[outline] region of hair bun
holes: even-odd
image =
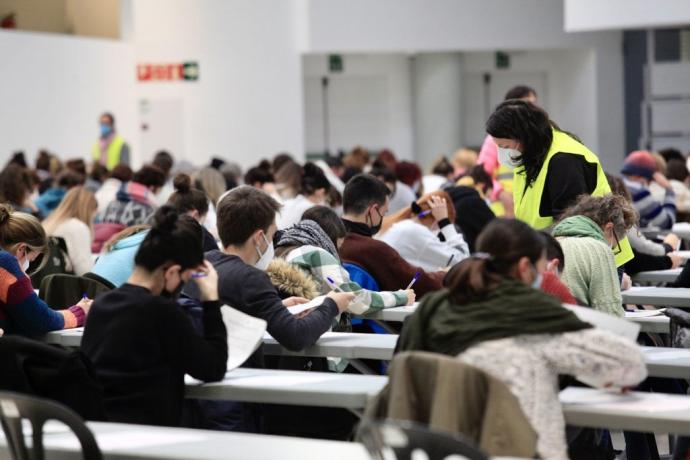
[[[190,192],[192,185],[191,177],[189,175],[182,173],[176,175],[173,181],[173,185],[176,191],[183,194]]]
[[[11,216],[12,212],[12,208],[10,205],[6,204],[0,204],[0,226],[5,225],[9,220]]]
[[[151,232],[161,235],[169,235],[174,232],[178,218],[178,214],[174,207],[166,205],[159,208],[157,212],[154,214],[153,223],[151,228]]]

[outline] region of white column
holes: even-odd
[[[412,67],[413,119],[415,158],[422,168],[425,174],[439,155],[446,155],[450,160],[450,155],[462,145],[462,102],[461,98],[462,82],[462,53],[427,53],[414,56]]]

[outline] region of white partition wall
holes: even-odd
[[[134,61],[132,49],[129,45],[114,41],[57,35],[10,31],[0,31],[0,55],[2,59],[0,78],[0,162],[4,163],[12,151],[24,149],[30,162],[39,148],[47,148],[64,158],[82,157],[87,158],[98,136],[98,116],[105,110],[111,111],[116,117],[119,130],[130,143],[135,163],[139,158],[135,92],[134,85]]]

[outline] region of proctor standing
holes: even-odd
[[[100,138],[93,147],[92,152],[92,157],[93,161],[102,165],[111,170],[120,163],[129,165],[130,161],[130,149],[123,137],[116,133],[114,116],[110,113],[106,112],[101,115],[99,120],[100,132]]]
[[[562,130],[552,121],[544,110],[528,102],[520,100],[506,100],[498,106],[487,122],[487,132],[493,137],[498,149],[498,160],[502,164],[513,168],[513,192],[515,216],[538,230],[550,227],[579,195],[605,196],[611,192],[598,157],[573,135]],[[627,238],[620,241],[620,250],[616,251],[616,264],[620,266],[634,257]]]

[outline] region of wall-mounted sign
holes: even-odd
[[[155,64],[139,64],[137,67],[137,78],[139,82],[154,81],[197,81],[199,78],[199,64],[196,62],[185,62],[183,63]]]

